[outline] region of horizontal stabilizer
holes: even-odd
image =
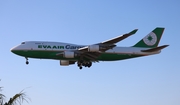
[[[153,52],[158,51],[164,48],[170,46],[168,45],[162,45],[164,46],[160,46],[158,47],[145,50],[140,50],[143,52]]]

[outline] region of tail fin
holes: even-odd
[[[156,28],[141,40],[132,47],[142,47],[149,48],[153,48],[158,46],[160,40],[164,30],[164,28],[156,27],[158,28]]]

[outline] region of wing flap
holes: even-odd
[[[97,58],[99,57],[101,53],[93,53],[87,52],[83,54],[84,57],[92,61],[98,62]]]

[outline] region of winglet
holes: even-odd
[[[139,29],[134,29],[134,30],[128,33],[129,34],[131,35],[136,33],[138,30]]]

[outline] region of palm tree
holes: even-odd
[[[0,105],[3,105],[3,100],[4,102],[5,96],[4,95],[0,93]],[[0,87],[0,91],[2,91],[2,87]],[[0,81],[1,81],[1,80],[0,79]]]
[[[4,95],[0,93],[0,105],[20,105],[24,102],[22,101],[26,101],[28,103],[29,98],[27,96],[23,91],[24,91],[23,89],[20,93],[16,94],[6,102],[5,101],[5,95]],[[2,91],[2,87],[0,87],[0,91]],[[28,100],[27,101],[27,99],[28,99]]]
[[[4,95],[0,93],[0,105],[3,105],[3,101],[5,97]],[[2,88],[3,87],[0,87],[0,92]]]

